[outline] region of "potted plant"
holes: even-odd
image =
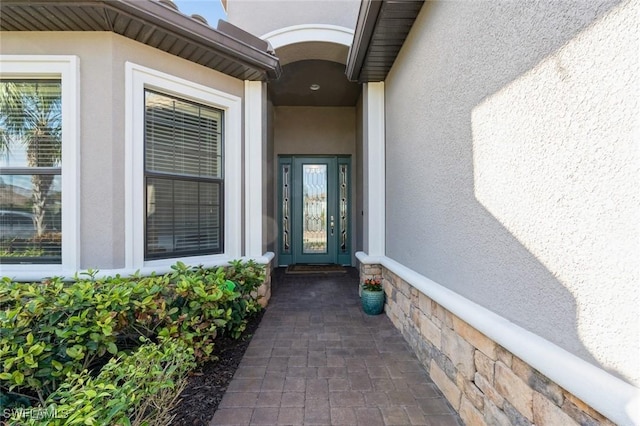
[[[384,306],[385,296],[380,279],[364,279],[361,290],[361,301],[364,312],[369,315],[377,315],[383,312]]]

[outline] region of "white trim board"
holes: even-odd
[[[324,24],[303,24],[282,28],[268,33],[260,37],[264,40],[268,41],[274,49],[289,45],[298,43],[318,41],[338,44],[350,47],[353,39],[354,31],[348,28],[334,25]]]
[[[356,257],[362,264],[380,264],[498,344],[505,348],[557,384],[611,420],[621,425],[640,425],[640,389],[616,377],[539,336],[526,330],[491,311],[473,302],[386,256],[370,256],[363,252],[357,252]]]
[[[34,265],[0,265],[0,274],[11,276],[38,271],[41,277],[58,275],[65,270],[76,270],[80,264],[80,119],[80,61],[77,56],[69,55],[0,55],[0,73],[4,78],[19,77],[60,78],[62,97],[62,161],[61,168],[62,202],[62,264]]]
[[[386,197],[386,165],[385,102],[385,86],[383,81],[373,83],[366,83],[363,88],[363,117],[364,125],[363,150],[364,170],[365,178],[363,190],[364,212],[365,249],[372,255],[379,256],[385,255]]]
[[[160,271],[179,260],[191,264],[215,264],[240,257],[242,248],[242,221],[237,219],[242,217],[242,103],[241,98],[171,75],[136,64],[127,61],[125,65],[125,270],[151,270]],[[144,88],[149,88],[215,107],[224,110],[224,206],[224,250],[223,254],[145,261],[144,257],[144,127]]]
[[[263,172],[263,111],[262,107],[263,99],[263,83],[259,81],[244,81],[245,99],[245,219],[245,254],[251,256],[259,256],[262,251],[263,234],[262,223],[263,214],[262,210]]]
[[[44,278],[54,276],[72,280],[76,274],[79,276],[87,270],[60,270],[53,274],[42,268],[34,268],[36,267],[13,274],[4,274],[4,270],[2,270],[2,276],[7,276],[13,280],[23,282],[39,282]],[[216,268],[222,266],[228,266],[230,261],[235,260],[247,261],[252,260],[259,264],[269,265],[276,255],[271,252],[266,252],[262,256],[254,257],[245,256],[240,258],[227,258],[221,257],[204,261],[203,262],[202,257],[177,259],[191,266],[200,265],[206,268]],[[112,277],[118,275],[125,277],[136,275],[143,276],[148,276],[152,274],[165,274],[173,271],[169,264],[156,267],[152,267],[148,266],[136,269],[132,268],[107,269],[93,270],[92,274],[97,278]]]

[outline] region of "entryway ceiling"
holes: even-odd
[[[275,106],[355,106],[359,97],[360,84],[349,82],[345,74],[345,64],[326,60],[310,59],[288,63],[282,67],[282,75],[278,80],[269,82],[268,87],[270,98]],[[319,85],[319,90],[312,90],[311,85]]]

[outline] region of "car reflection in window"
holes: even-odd
[[[30,238],[34,236],[36,232],[34,221],[33,214],[20,211],[14,211],[0,210],[0,238]]]

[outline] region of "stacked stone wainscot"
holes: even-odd
[[[385,312],[392,322],[401,332],[433,380],[462,419],[468,425],[516,425],[520,426],[537,425],[614,425],[609,420],[496,343],[382,266],[375,264],[360,264],[360,279],[381,278],[386,296]]]
[[[265,278],[263,283],[258,287],[257,292],[259,297],[258,301],[263,308],[267,306],[271,296],[271,284],[272,268],[271,263],[265,264]]]

